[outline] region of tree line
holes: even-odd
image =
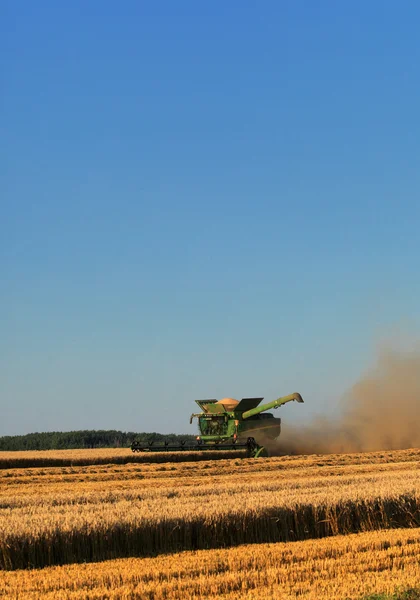
[[[119,448],[130,447],[133,441],[137,440],[144,443],[154,442],[157,443],[167,441],[170,443],[179,443],[183,441],[190,442],[195,440],[195,436],[187,434],[160,434],[155,432],[147,433],[124,432],[115,430],[84,430],[80,431],[31,433],[26,435],[6,436],[0,437],[0,451],[44,450],[67,449],[100,448]]]

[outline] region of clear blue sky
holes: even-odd
[[[335,409],[342,394],[373,361],[376,342],[402,326],[411,331],[419,326],[420,128],[420,3],[412,1],[215,1],[35,2],[2,0],[0,7],[0,434],[92,428],[193,433],[187,421],[195,398],[258,395],[271,399],[298,390],[307,403],[283,408],[284,421]]]

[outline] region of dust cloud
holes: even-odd
[[[381,450],[393,450],[420,447],[420,352],[405,354],[391,350],[380,351],[376,368],[362,377],[343,397],[341,403],[343,408],[340,416],[334,420],[323,417],[317,417],[307,426],[292,425],[283,419],[281,435],[275,445],[270,445],[270,453],[275,454],[309,454],[357,452]]]

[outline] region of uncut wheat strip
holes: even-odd
[[[23,458],[27,457],[32,458],[65,458],[69,457],[74,458],[84,458],[93,456],[95,457],[124,456],[132,453],[130,448],[96,448],[94,449],[87,448],[83,449],[64,449],[42,450],[9,451],[0,451],[0,459],[3,460],[17,458]]]
[[[362,497],[355,485],[353,499],[346,494],[332,496],[328,493],[304,503],[295,496],[283,497],[281,503],[273,501],[269,494],[262,494],[248,502],[245,494],[242,503],[233,509],[228,502],[202,506],[196,503],[194,512],[188,504],[168,506],[158,514],[156,504],[152,502],[118,502],[110,507],[99,505],[74,507],[70,512],[62,507],[53,507],[46,511],[2,511],[7,517],[0,531],[0,543],[3,553],[3,569],[31,565],[40,567],[58,562],[73,562],[83,560],[101,560],[112,557],[173,551],[178,548],[212,547],[249,543],[318,537],[345,532],[375,529],[392,525],[411,527],[418,523],[419,505],[418,496],[408,492],[398,496],[386,486],[374,496]]]
[[[246,501],[251,498],[252,507],[261,495],[275,497],[276,502],[289,501],[295,502],[305,494],[306,501],[312,501],[325,496],[327,484],[330,498],[334,492],[338,493],[340,498],[347,497],[351,490],[357,492],[358,497],[369,497],[376,493],[380,495],[385,492],[400,493],[419,489],[419,479],[416,471],[401,473],[398,477],[383,473],[376,478],[371,477],[348,479],[308,481],[306,486],[276,482],[265,483],[257,482],[235,484],[227,483],[217,486],[212,482],[208,485],[202,485],[196,488],[183,488],[181,481],[177,487],[165,487],[149,490],[140,482],[141,486],[131,490],[126,488],[117,493],[108,492],[78,493],[76,489],[70,494],[57,493],[51,496],[31,495],[23,500],[4,497],[1,499],[0,524],[2,518],[10,519],[12,514],[9,509],[20,510],[19,519],[24,518],[25,507],[30,507],[31,520],[38,511],[42,513],[52,507],[97,504],[105,508],[108,503],[112,506],[121,501],[144,501],[164,504],[164,511],[179,504],[199,504],[204,507],[220,500],[231,505],[234,498],[243,506],[247,506]],[[206,497],[206,506],[202,502],[201,497]],[[84,487],[81,483],[80,490]]]
[[[172,479],[156,481],[155,479],[138,479],[124,480],[124,485],[118,480],[108,485],[105,494],[102,485],[94,486],[86,482],[68,485],[58,481],[55,485],[37,487],[32,485],[25,488],[25,493],[16,494],[15,490],[2,489],[0,496],[0,508],[14,508],[28,506],[49,505],[82,504],[99,502],[115,502],[121,499],[131,500],[135,499],[172,498],[180,495],[184,498],[191,496],[204,496],[208,497],[222,493],[237,494],[267,491],[275,492],[295,490],[310,491],[322,490],[327,485],[331,487],[356,484],[371,485],[388,481],[393,484],[403,481],[415,480],[419,477],[417,469],[409,470],[404,464],[401,470],[359,473],[349,475],[342,473],[335,477],[314,476],[304,479],[271,478],[268,482],[266,477],[253,478],[229,481],[213,477],[180,479],[175,486]]]
[[[33,458],[25,457],[20,458],[16,457],[4,460],[0,460],[0,469],[43,467],[51,467],[70,466],[77,465],[81,466],[90,465],[139,463],[137,464],[159,463],[194,462],[216,460],[223,458],[235,459],[244,458],[246,455],[245,450],[230,450],[226,451],[218,450],[201,452],[187,451],[133,453],[125,455],[118,455],[102,457],[84,457],[80,458],[70,457]]]
[[[136,503],[136,514],[142,514],[145,510],[148,517],[150,511],[154,514],[176,512],[180,514],[193,510],[195,514],[205,512],[213,512],[221,506],[227,506],[230,510],[232,506],[232,497],[235,497],[235,504],[243,508],[255,508],[259,506],[284,505],[293,505],[299,503],[302,498],[302,490],[293,486],[279,488],[276,493],[262,485],[255,484],[249,488],[242,489],[238,487],[233,490],[229,485],[213,490],[213,494],[205,493],[206,503],[202,503],[202,490],[198,489],[190,496],[180,494],[165,499],[166,492],[155,497],[149,497]],[[343,486],[339,480],[334,486],[331,481],[328,489],[323,485],[312,488],[308,487],[305,491],[305,503],[325,502],[328,498],[338,501],[354,499],[390,497],[407,493],[419,493],[420,487],[420,481],[416,472],[392,480],[384,476],[375,480],[370,478],[366,481],[355,480]],[[7,524],[14,515],[23,524],[27,515],[31,524],[39,513],[41,521],[46,511],[52,519],[54,514],[66,514],[66,506],[51,506],[46,502],[39,505],[33,502],[28,506],[19,507],[12,509],[8,508],[0,510],[0,524]],[[75,507],[71,504],[71,513],[76,507],[79,511],[111,511],[118,505],[127,501],[114,496],[97,493],[91,497],[91,503],[83,502]],[[130,497],[129,504],[136,498]],[[105,502],[108,497],[110,502]],[[90,504],[96,505],[91,508]]]
[[[337,594],[348,594],[356,581],[356,594],[364,582],[368,582],[365,592],[393,591],[396,581],[407,586],[412,585],[419,578],[420,529],[409,531],[386,531],[291,544],[275,544],[255,546],[242,546],[237,549],[190,552],[144,560],[132,559],[110,561],[93,565],[76,565],[32,571],[22,571],[0,574],[0,581],[6,594],[16,594],[31,598],[38,594],[45,598],[52,598],[62,590],[71,598],[82,598],[88,592],[107,593],[111,599],[123,593],[140,593],[142,598],[153,597],[158,600],[168,597],[201,597],[212,589],[216,597],[227,593],[229,598],[235,598],[239,579],[242,584],[241,592],[252,589],[251,598],[279,598],[283,592],[288,597],[295,597],[296,592],[307,598],[345,597]],[[376,573],[378,576],[374,582],[371,575]]]

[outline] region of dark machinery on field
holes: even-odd
[[[264,445],[267,441],[274,440],[280,435],[281,427],[281,420],[264,411],[277,408],[291,401],[304,402],[299,393],[294,393],[265,404],[259,405],[263,398],[244,398],[240,401],[230,398],[226,398],[218,401],[215,399],[195,401],[203,412],[191,414],[190,425],[194,418],[198,419],[199,434],[196,439],[196,443],[164,444],[143,443],[134,441],[131,447],[133,452],[149,451],[153,452],[168,451],[245,450],[248,457],[255,457],[268,456],[268,451]]]

